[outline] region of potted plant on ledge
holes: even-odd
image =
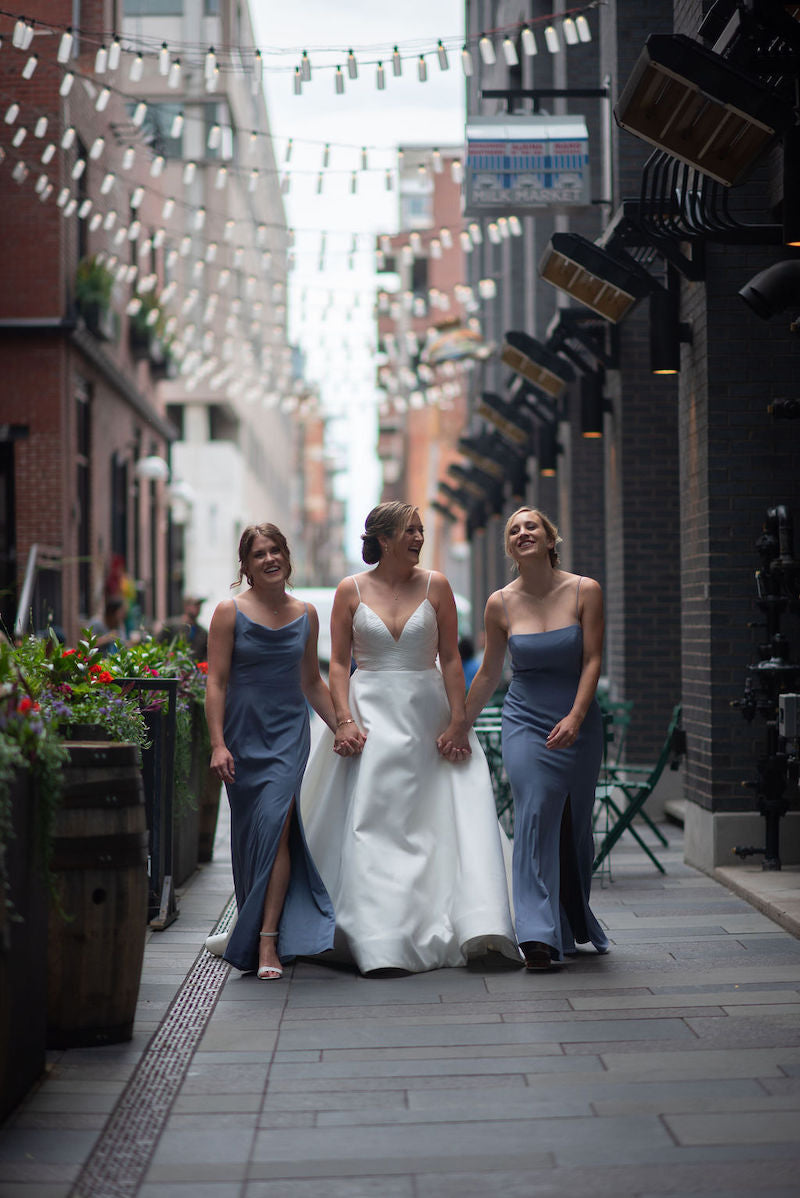
[[[75,282],[75,305],[90,332],[99,339],[110,341],[116,339],[116,328],[115,315],[111,307],[111,299],[114,279],[112,274],[97,256],[82,258],[77,267]]]

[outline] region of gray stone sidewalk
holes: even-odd
[[[613,951],[604,958],[589,952],[553,974],[531,975],[499,964],[368,981],[345,969],[301,961],[275,984],[239,975],[202,951],[202,942],[227,906],[232,884],[222,825],[213,864],[200,870],[180,898],[180,919],[148,941],[135,1037],[130,1044],[50,1054],[48,1075],[0,1131],[0,1198],[433,1198],[475,1198],[479,1195],[647,1198],[651,1195],[797,1198],[800,1163],[800,941],[719,883],[683,865],[680,830],[668,827],[667,876],[660,876],[632,841],[614,850],[613,881],[598,879],[593,906],[609,931]]]

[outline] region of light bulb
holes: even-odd
[[[100,194],[105,195],[111,191],[115,181],[115,175],[111,172],[107,172],[102,181],[100,188]]]
[[[440,39],[437,44],[437,54],[439,66],[442,71],[449,70],[449,61],[446,49]]]
[[[112,72],[118,69],[121,57],[121,47],[119,38],[115,36],[109,49],[108,60],[108,69]]]
[[[376,86],[378,90],[384,90],[386,86],[385,70],[382,62],[378,61],[376,69]]]
[[[162,209],[162,218],[165,222],[170,219],[174,211],[175,206],[175,202],[174,198],[170,197],[164,202]]]
[[[38,56],[34,54],[29,57],[26,62],[21,73],[23,78],[27,80],[31,78],[35,72],[38,65]]]
[[[68,28],[61,36],[57,53],[57,62],[61,64],[68,62],[71,56],[74,39],[71,28]]]
[[[425,82],[427,79],[427,65],[423,54],[420,54],[418,61],[418,77],[420,82]]]
[[[564,37],[566,43],[573,45],[577,43],[579,39],[575,22],[571,17],[566,17],[562,23],[562,29]]]
[[[108,65],[108,52],[105,45],[101,45],[96,52],[94,68],[94,73],[99,75],[105,73]]]
[[[305,82],[311,82],[311,63],[307,51],[303,49],[300,67],[302,80]]]
[[[60,96],[64,97],[68,96],[74,83],[74,73],[67,71],[63,77],[59,89]]]
[[[137,105],[131,118],[133,125],[137,128],[141,127],[145,118],[147,110],[147,105],[143,102],[139,102]]]
[[[466,44],[462,47],[461,54],[461,58],[462,70],[465,77],[471,77],[474,72],[474,67],[472,55]]]
[[[184,125],[184,114],[179,112],[173,118],[170,129],[170,137],[174,140],[179,138],[182,133]]]
[[[392,56],[392,67],[394,76],[402,76],[402,60],[397,46],[394,46]]]
[[[356,59],[352,49],[348,50],[347,63],[348,74],[351,79],[356,79],[358,76],[358,68]]]
[[[545,29],[544,33],[545,41],[548,51],[552,54],[560,52],[560,44],[556,28],[552,25],[548,25]]]
[[[519,61],[515,45],[508,35],[503,39],[502,48],[506,64],[510,66],[515,66]]]
[[[40,116],[37,121],[34,130],[34,135],[38,138],[43,138],[48,128],[48,118],[44,116]]]
[[[181,79],[181,63],[179,58],[175,58],[170,67],[167,82],[168,87],[172,89],[178,89]]]
[[[487,35],[483,34],[479,40],[479,49],[483,62],[487,65],[492,66],[496,61],[496,55],[493,43]]]
[[[587,19],[585,15],[579,14],[575,21],[578,36],[581,42],[587,43],[592,40],[591,30]]]
[[[99,93],[95,105],[96,111],[101,112],[105,110],[108,104],[111,94],[110,89],[103,87]]]
[[[89,152],[89,157],[93,160],[97,160],[102,153],[105,146],[105,140],[102,136],[98,136],[94,140]]]
[[[124,151],[121,164],[122,170],[130,170],[133,166],[135,159],[135,151],[132,146],[128,146]]]
[[[534,56],[538,53],[538,49],[534,33],[530,27],[526,25],[521,32],[521,43],[524,54],[530,57]]]
[[[131,62],[129,73],[129,80],[132,82],[137,82],[142,79],[144,64],[143,56],[140,52]]]
[[[166,42],[162,42],[162,44],[158,54],[158,69],[160,75],[165,76],[168,74],[170,64],[168,47]]]
[[[345,82],[343,73],[340,66],[337,65],[334,78],[335,88],[335,94],[343,94],[345,89]]]

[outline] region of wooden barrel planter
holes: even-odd
[[[51,864],[63,913],[51,907],[48,955],[48,1046],[57,1048],[114,1043],[132,1038],[147,928],[148,902],[148,838],[139,750],[128,743],[67,743],[71,760],[65,769],[62,806],[57,819]]]
[[[37,794],[29,770],[16,774],[9,788],[13,837],[4,850],[11,908],[7,908],[3,896],[0,905],[0,1120],[4,1119],[40,1077],[45,1067],[47,988],[48,901],[37,848]]]

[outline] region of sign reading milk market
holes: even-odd
[[[466,131],[466,214],[471,215],[491,215],[518,214],[544,208],[562,208],[587,205],[590,201],[590,181],[587,127],[581,116],[503,115],[470,118]]]

